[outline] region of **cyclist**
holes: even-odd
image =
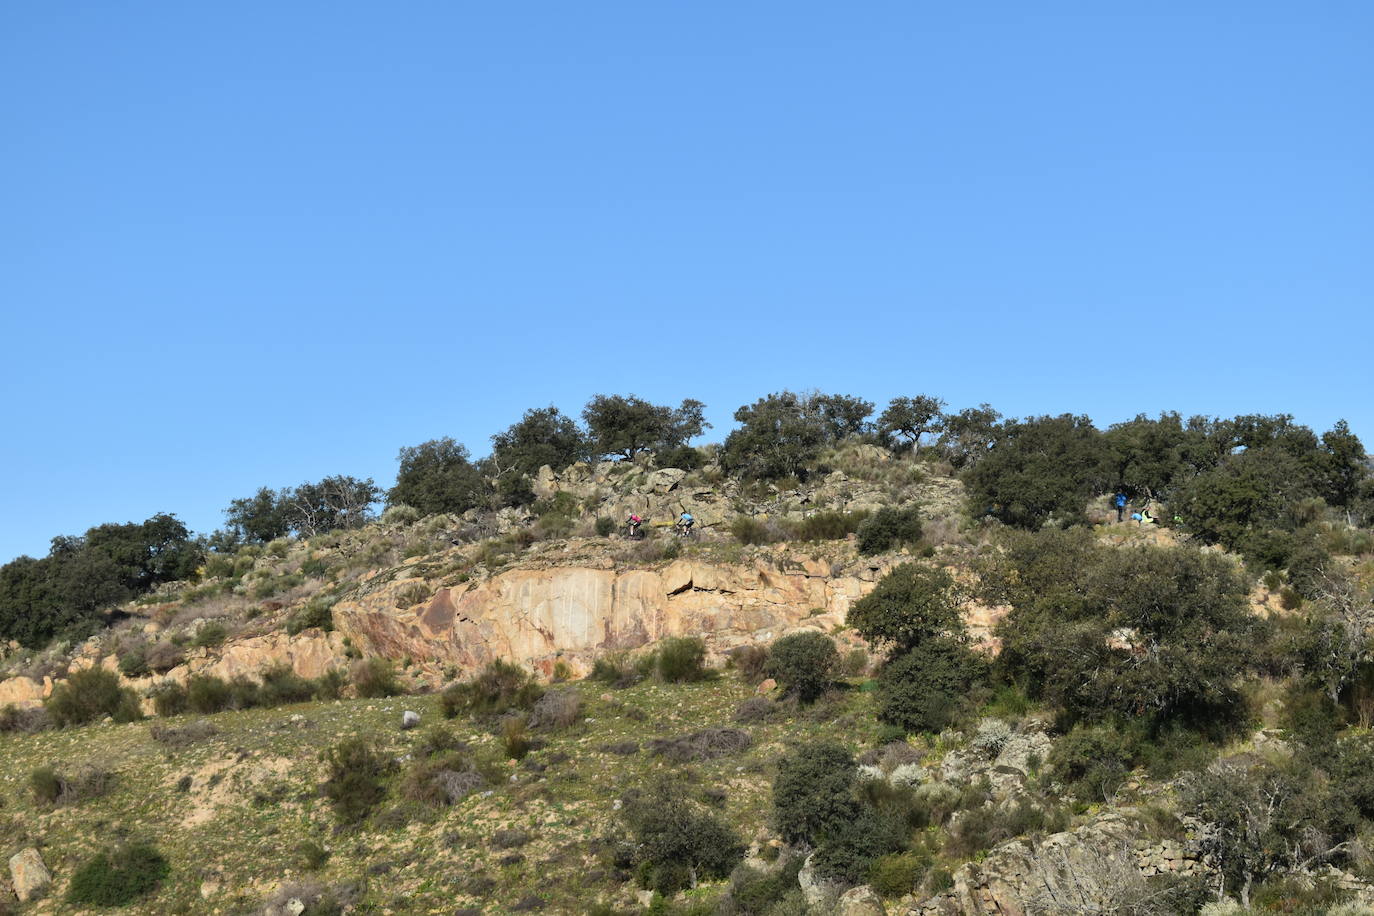
[[[627,523],[629,539],[637,539],[640,535],[640,528],[642,524],[642,518],[636,514],[631,513],[628,518]]]
[[[692,528],[694,524],[694,519],[690,512],[684,511],[676,524],[681,535],[685,537],[690,536]]]

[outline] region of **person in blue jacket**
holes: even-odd
[[[1123,516],[1127,503],[1127,498],[1124,491],[1118,491],[1114,498],[1113,503],[1117,512],[1117,519],[1118,523],[1123,522]]]

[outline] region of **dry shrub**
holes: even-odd
[[[528,735],[526,722],[523,716],[512,716],[503,720],[501,724],[501,733],[503,746],[507,759],[522,760],[531,751],[531,743]]]
[[[51,766],[38,767],[30,775],[30,787],[38,802],[54,806],[71,805],[87,799],[100,797],[109,792],[115,782],[113,772],[88,764],[78,767],[72,774],[62,774]]]
[[[680,763],[713,759],[747,750],[752,744],[752,737],[746,732],[738,729],[717,727],[703,730],[682,736],[650,739],[648,746],[652,754],[666,757],[673,762]]]
[[[475,791],[485,786],[485,780],[477,771],[470,756],[465,751],[451,751],[436,757],[418,760],[407,771],[401,785],[401,793],[404,798],[433,806],[439,806],[453,804]]]
[[[42,707],[19,707],[10,703],[0,710],[0,732],[12,732],[31,733],[51,728],[53,724],[47,710]]]
[[[182,664],[185,660],[185,653],[182,648],[169,641],[163,641],[152,646],[145,651],[144,660],[147,667],[152,671],[158,673],[164,673]]]
[[[560,689],[547,692],[533,706],[529,715],[528,724],[531,729],[557,730],[569,727],[578,719],[581,709],[581,696],[575,689]]]
[[[753,697],[743,702],[736,710],[733,717],[735,722],[742,724],[748,724],[764,721],[774,716],[778,710],[777,704],[767,697]]]
[[[376,657],[355,661],[350,668],[350,676],[359,698],[380,698],[400,695],[406,692],[398,680],[393,667],[388,660]]]
[[[162,726],[156,723],[150,727],[150,738],[168,748],[181,748],[198,743],[216,735],[220,732],[215,725],[204,719],[199,719],[182,726]]]
[[[518,848],[527,844],[532,840],[529,833],[520,829],[499,829],[492,835],[492,844],[499,849],[507,849]]]
[[[730,650],[728,654],[729,662],[739,673],[742,680],[749,684],[757,684],[764,679],[764,670],[770,653],[766,647],[753,645],[743,645]]]

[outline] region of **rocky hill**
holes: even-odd
[[[142,874],[148,885],[125,904],[132,913],[833,913],[1187,913],[1231,887],[1208,830],[1179,807],[1180,777],[1128,772],[1096,798],[1078,793],[1050,763],[1062,734],[1052,710],[1012,691],[982,696],[975,714],[947,729],[908,734],[878,720],[880,647],[866,642],[849,623],[850,610],[897,566],[916,560],[969,590],[959,605],[969,641],[990,659],[1000,649],[995,627],[1009,606],[972,596],[979,558],[998,553],[997,528],[966,518],[960,482],[938,465],[851,445],[810,485],[786,490],[633,461],[541,470],[532,507],[422,518],[394,510],[373,526],[213,555],[194,581],[172,583],[112,613],[107,629],[78,644],[6,651],[0,683],[0,848],[9,864],[0,912],[87,912],[75,887]],[[902,810],[913,839],[846,881],[813,845],[788,836],[775,811],[780,758],[831,742],[858,753],[844,776],[873,811]],[[661,791],[665,807],[720,819],[739,837],[741,865],[728,877],[695,873],[676,894],[645,864],[644,803]],[[834,678],[814,704],[763,675],[763,648],[800,632],[823,635],[838,647]],[[1246,770],[1292,758],[1272,702],[1219,756]],[[853,532],[866,514],[888,506],[919,506],[921,542],[861,555]],[[48,729],[92,668],[138,706],[90,724]],[[1318,858],[1284,875],[1300,897],[1374,902],[1364,879]],[[1096,543],[1118,548],[1177,543],[1171,530],[1112,524],[1104,505],[1093,507]],[[1278,582],[1255,584],[1249,610],[1262,617],[1283,614]],[[649,519],[644,540],[626,539],[618,522],[632,511]],[[699,520],[694,537],[678,538],[670,524],[684,510]],[[695,638],[701,654],[675,667]],[[1134,633],[1112,636],[1134,652]],[[533,674],[501,674],[501,661]]]

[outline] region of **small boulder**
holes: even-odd
[[[833,902],[839,894],[839,890],[842,886],[820,876],[815,873],[814,864],[815,853],[811,853],[805,861],[798,875],[798,883],[808,906],[815,908],[825,906],[828,901]]]
[[[770,693],[777,687],[777,681],[772,678],[766,678],[758,684],[757,693],[763,695]]]
[[[886,912],[880,896],[869,886],[861,885],[845,892],[840,898],[835,912],[837,916],[886,916]]]
[[[9,867],[14,894],[21,903],[39,898],[52,882],[52,878],[38,850],[30,847],[12,856],[9,860]]]
[[[421,717],[419,713],[411,710],[404,710],[401,721],[401,730],[408,730],[416,728],[420,723]]]

